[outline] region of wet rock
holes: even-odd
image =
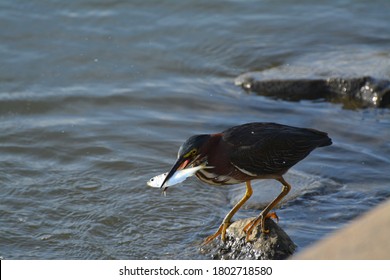
[[[258,229],[254,230],[248,242],[245,241],[246,235],[243,231],[243,229],[254,217],[233,222],[227,230],[226,241],[224,244],[219,237],[209,244],[201,247],[201,253],[208,255],[213,259],[222,259],[251,260],[268,260],[285,259],[289,257],[294,253],[296,246],[286,233],[273,221],[270,219],[266,219],[266,228],[270,230],[269,234],[264,234]]]
[[[366,49],[362,50],[351,49],[347,51],[336,50],[328,52],[316,53],[311,53],[291,59],[282,64],[254,72],[248,72],[237,77],[235,83],[247,91],[255,94],[292,101],[308,100],[325,100],[331,102],[343,104],[344,108],[351,109],[369,107],[390,107],[390,54]]]
[[[258,74],[252,73],[248,73],[237,78],[235,83],[247,91],[256,93],[260,95],[273,97],[291,101],[310,100],[317,100],[322,99],[336,103],[342,103],[344,107],[349,109],[369,107],[390,107],[390,80],[376,79],[370,76],[356,77],[322,77],[324,78],[314,77],[309,78],[304,76],[297,78],[289,78],[285,79],[276,77],[271,79],[269,77],[265,78]]]

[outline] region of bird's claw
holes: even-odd
[[[277,214],[275,213],[277,212],[270,212],[272,213],[268,213],[265,218],[265,219],[269,219],[270,218],[276,220],[276,222],[279,222],[279,218]]]
[[[246,241],[249,241],[251,235],[253,231],[260,222],[261,224],[261,232],[265,234],[267,234],[270,232],[269,229],[265,229],[265,220],[270,218],[275,219],[278,223],[279,219],[279,218],[275,212],[270,212],[272,213],[268,213],[263,219],[263,215],[261,214],[256,218],[247,224],[243,229],[246,234]]]
[[[221,238],[222,242],[225,242],[226,238],[226,231],[230,223],[222,223],[219,227],[218,229],[214,234],[207,237],[202,244],[202,245],[206,245],[210,243],[213,240],[220,235],[221,235]]]

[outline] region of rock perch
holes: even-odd
[[[246,235],[243,231],[243,229],[254,217],[233,222],[228,228],[226,233],[226,242],[224,243],[218,238],[211,243],[200,248],[202,253],[208,255],[213,259],[221,259],[225,260],[229,259],[242,260],[277,260],[289,258],[294,253],[296,246],[290,238],[273,220],[269,219],[266,220],[266,228],[270,231],[267,235],[260,232],[260,227],[256,228],[253,232],[248,242],[245,241]]]

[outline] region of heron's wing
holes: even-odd
[[[224,135],[224,140],[232,146],[230,160],[232,164],[246,173],[259,176],[267,174],[283,173],[298,162],[307,156],[319,144],[310,137],[308,130],[291,127],[275,124],[254,123],[247,126],[239,126],[226,131]]]

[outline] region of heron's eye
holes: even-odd
[[[187,153],[184,157],[186,158],[191,156],[195,156],[197,154],[197,150],[198,149],[194,148],[192,150]]]

